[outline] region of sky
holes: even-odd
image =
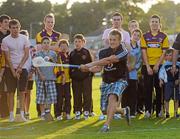
[[[164,1],[162,0],[147,0],[147,2],[143,4],[138,4],[138,6],[144,10],[145,12],[149,12],[148,11],[151,7],[152,5],[158,3],[160,1]],[[68,5],[68,8],[70,8],[73,3],[76,2],[89,2],[89,0],[68,0],[70,1]],[[48,0],[51,1],[54,5],[56,3],[61,4],[65,2],[67,0]],[[177,4],[178,3],[180,3],[180,0],[170,0],[173,1]],[[37,1],[37,2],[41,1],[45,1],[43,0],[34,0],[32,1]],[[1,2],[5,1],[7,0],[1,0]]]

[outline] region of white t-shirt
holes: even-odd
[[[109,33],[115,28],[108,28],[110,29],[106,29],[103,34],[102,39],[104,43],[105,47],[109,47],[109,40],[108,42]],[[125,43],[126,45],[130,45],[130,36],[128,32],[122,29],[120,31],[122,35],[122,43]]]
[[[14,38],[10,35],[9,35],[2,40],[2,50],[6,52],[9,51],[10,53],[10,58],[14,69],[16,69],[20,63],[24,55],[24,49],[30,46],[30,43],[28,39],[27,40],[27,36],[20,34],[19,35],[17,38]],[[23,68],[27,69],[28,67],[29,66],[25,63],[22,68]]]

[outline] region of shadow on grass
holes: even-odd
[[[19,122],[21,123],[15,122],[8,122],[7,118],[6,120],[2,120],[4,121],[0,123],[0,138],[36,138],[41,137],[58,132],[67,127],[70,127],[77,123],[82,122],[80,121],[71,120],[69,121],[54,121],[50,122],[42,121],[39,119],[33,119],[27,122]]]

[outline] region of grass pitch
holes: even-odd
[[[99,121],[98,118],[100,111],[100,106],[99,108],[100,100],[100,94],[99,87],[101,80],[100,78],[94,78],[93,83],[93,97],[94,111],[98,116],[92,117],[87,120],[82,119],[80,120],[72,120],[66,121],[68,120],[58,121],[56,120],[52,122],[48,122],[42,121],[39,118],[38,120],[35,105],[35,88],[32,92],[32,97],[30,113],[31,119],[29,122],[19,123],[12,123],[8,122],[8,119],[0,119],[0,139],[14,138],[30,139],[38,138],[39,139],[97,139],[180,139],[180,133],[179,135],[180,127],[180,119],[173,118],[173,106],[171,101],[171,118],[166,119],[162,118],[157,118],[153,117],[150,119],[144,119],[142,115],[136,116],[138,117],[132,120],[132,125],[129,127],[124,119],[118,120],[113,120],[111,127],[110,132],[106,133],[100,133],[99,131],[105,121]],[[73,114],[70,115],[74,116]]]

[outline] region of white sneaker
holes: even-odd
[[[97,115],[95,112],[92,112],[88,115],[91,117],[93,117]]]
[[[25,123],[27,120],[27,118],[26,120],[24,111],[20,111],[21,118]]]
[[[89,117],[89,111],[84,111],[84,118],[86,121]]]
[[[80,120],[81,119],[81,115],[80,111],[76,111],[75,114],[75,120]]]
[[[57,117],[58,122],[59,121],[63,120],[63,119],[62,115],[61,115]]]
[[[45,118],[45,115],[41,115],[40,117],[42,121],[43,120],[44,122]]]
[[[71,114],[66,114],[66,118],[67,120],[71,120],[72,119],[70,115]]]
[[[113,118],[116,120],[121,119],[121,114],[114,114]]]
[[[102,114],[99,116],[99,120],[102,121],[100,120],[105,120],[106,118],[106,116]]]
[[[160,111],[160,114],[159,112],[158,117],[162,118],[163,116],[164,118],[164,115],[162,111]]]
[[[147,111],[146,112],[144,118],[150,118],[151,114]]]
[[[134,115],[129,116],[133,119],[137,117]]]
[[[10,114],[9,118],[9,122],[14,122],[15,120],[14,115],[12,115]]]
[[[25,115],[21,115],[21,118],[24,122],[29,121],[23,116]]]

